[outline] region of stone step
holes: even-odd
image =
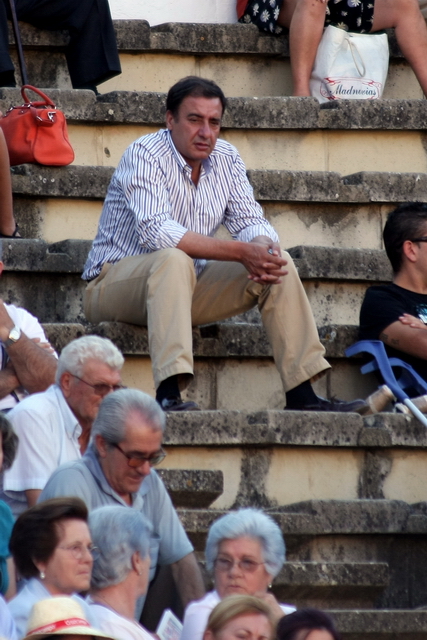
[[[304,244],[381,249],[381,231],[386,213],[400,202],[416,200],[427,201],[427,173],[362,172],[343,176],[337,172],[252,170],[248,173],[256,197],[263,205],[266,215],[277,229],[285,246]],[[94,239],[102,205],[113,171],[113,167],[96,167],[74,166],[57,168],[32,165],[21,165],[12,169],[14,204],[18,221],[26,237],[42,237],[51,243],[69,238]]]
[[[50,244],[40,240],[21,239],[17,240],[3,240],[3,257],[6,267],[3,277],[4,284],[9,292],[9,300],[27,308],[44,322],[83,322],[82,297],[85,285],[80,276],[90,245],[90,241],[68,240]],[[309,298],[318,327],[333,324],[358,324],[358,314],[366,287],[377,282],[387,282],[391,280],[391,270],[384,252],[376,250],[344,249],[329,247],[299,247],[288,249],[295,261]],[[49,285],[53,277],[55,281],[54,296]],[[34,295],[36,288],[39,294]]]
[[[203,409],[233,409],[254,410],[262,408],[281,409],[285,402],[281,381],[272,360],[271,350],[262,327],[258,324],[238,322],[211,325],[193,330],[193,338],[196,376],[186,393],[187,398],[197,401]],[[44,327],[51,342],[58,351],[72,339],[88,333],[94,333],[111,339],[125,355],[124,380],[128,386],[135,386],[154,396],[154,388],[148,351],[148,336],[145,328],[119,323],[101,323],[95,326],[76,323],[45,323]],[[324,396],[336,395],[343,398],[366,397],[377,388],[378,382],[373,375],[363,376],[359,373],[360,363],[357,358],[349,360],[344,357],[344,350],[357,340],[358,328],[354,326],[328,326],[319,327],[319,333],[326,350],[326,356],[334,368],[315,384],[316,392]],[[248,394],[248,383],[251,390]]]
[[[141,388],[150,393],[154,393],[146,329],[119,323],[102,323],[96,327],[86,325],[82,307],[82,298],[85,286],[80,275],[90,245],[89,241],[70,240],[51,244],[38,240],[3,240],[3,259],[6,265],[2,278],[7,300],[27,309],[45,323],[54,323],[50,335],[54,344],[60,346],[74,336],[87,332],[93,332],[111,338],[127,356],[125,370],[127,383]],[[357,340],[358,313],[366,287],[373,283],[391,279],[390,269],[383,252],[313,247],[296,247],[291,249],[310,300],[326,354],[334,368],[316,384],[316,391],[321,395],[329,397],[334,394],[344,399],[368,396],[377,386],[378,382],[373,375],[361,376],[359,361],[344,359],[344,350]],[[219,323],[194,331],[194,351],[196,359],[196,377],[188,390],[188,396],[206,409],[233,409],[282,408],[285,403],[281,382],[271,357],[271,351],[257,311],[253,311],[239,318],[237,323]],[[246,380],[250,380],[251,390],[249,395]],[[70,329],[69,323],[78,325]],[[57,324],[66,322],[63,328]]]
[[[380,595],[388,585],[389,579],[388,563],[376,562],[303,562],[287,561],[278,575],[274,580],[272,590],[277,599],[281,602],[292,604],[299,608],[306,606],[315,606],[323,609],[328,608],[347,609],[351,607],[358,609],[369,609],[373,608]],[[213,588],[211,576],[207,574],[203,558],[203,554],[199,554],[201,564],[204,570],[205,583],[208,589]]]
[[[223,493],[223,475],[221,471],[211,470],[183,469],[164,469],[158,469],[158,473],[165,484],[169,494],[175,507],[194,508],[207,508]]]
[[[355,610],[351,611],[336,611],[330,610],[329,612],[335,620],[344,640],[425,640],[427,636],[427,611],[396,610],[376,611],[378,610],[364,611]]]
[[[290,95],[291,91],[288,40],[288,36],[273,37],[260,33],[254,25],[228,24],[188,24],[170,23],[150,28],[148,22],[135,20],[117,20],[115,24],[123,74],[101,85],[101,90],[144,90],[165,92],[178,79],[187,75],[200,75],[217,80],[228,95]],[[69,87],[70,83],[63,53],[67,38],[66,34],[59,32],[44,32],[22,24],[22,36],[28,65],[29,77],[34,85]],[[396,46],[394,35],[390,30],[389,37],[391,48],[391,65],[384,95],[390,97],[422,98],[422,93],[412,72]]]
[[[197,412],[193,415],[169,416],[165,439],[168,455],[162,467],[187,469],[191,466],[198,469],[221,469],[224,475],[224,492],[212,506],[219,508],[229,508],[233,505],[268,507],[272,508],[302,502],[301,512],[307,511],[307,501],[313,498],[320,500],[359,500],[361,522],[373,518],[368,499],[379,500],[376,508],[382,515],[377,517],[378,523],[385,516],[388,500],[402,500],[398,505],[401,522],[406,522],[413,515],[411,522],[421,521],[427,526],[425,513],[410,514],[406,503],[417,503],[425,499],[427,436],[424,428],[414,419],[398,414],[384,413],[365,419],[356,414],[274,411],[270,410],[254,412],[230,410]],[[321,520],[310,513],[310,522]],[[354,527],[357,516],[353,516],[349,526]],[[334,524],[331,530],[340,533],[338,526]]]
[[[299,608],[306,606],[313,606],[324,609],[328,608],[347,609],[353,607],[357,609],[367,609],[374,608],[379,597],[389,584],[388,563],[373,563],[305,562],[289,562],[285,563],[284,567],[274,581],[273,591],[279,601],[293,604]]]
[[[427,162],[422,133],[426,128],[427,120],[423,101],[412,100],[348,101],[340,101],[321,105],[313,98],[263,97],[259,98],[231,98],[224,118],[222,136],[237,147],[249,169],[284,170],[338,171],[351,174],[357,171],[377,170],[397,172],[414,171],[427,172]],[[47,90],[51,98],[67,115],[70,138],[76,153],[75,165],[89,165],[116,166],[129,142],[164,125],[165,94],[137,92],[111,92],[96,99],[92,91]],[[2,89],[0,95],[0,109],[6,111],[10,106],[22,102],[19,89]]]
[[[417,505],[410,505],[401,501],[376,500],[324,501],[312,500],[301,504],[289,505],[285,512],[272,508],[269,512],[281,527],[287,546],[287,562],[314,562],[318,563],[341,562],[354,565],[354,576],[357,581],[357,563],[376,562],[389,564],[389,581],[382,594],[378,595],[374,606],[379,609],[409,609],[425,605],[427,598],[427,589],[423,578],[426,569],[425,562],[427,517],[421,514]],[[180,517],[196,549],[201,551],[204,547],[207,529],[224,511],[211,510],[179,510]],[[327,608],[338,606],[330,604]]]

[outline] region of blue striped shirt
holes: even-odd
[[[104,263],[115,263],[125,257],[147,253],[176,246],[188,230],[207,236],[213,236],[222,223],[234,239],[247,242],[259,235],[265,235],[277,242],[278,237],[274,229],[265,219],[260,205],[254,200],[253,191],[247,178],[244,164],[235,147],[222,140],[218,140],[214,150],[203,163],[197,187],[191,179],[191,168],[176,149],[168,130],[163,130],[144,136],[132,143],[124,153],[110,183],[100,220],[97,234],[88,257],[82,278],[88,281],[98,276]],[[194,262],[197,276],[203,269],[207,261],[197,258]]]

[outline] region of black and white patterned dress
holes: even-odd
[[[345,30],[358,33],[369,33],[372,28],[374,8],[374,0],[329,0],[326,9],[325,26],[332,25]],[[284,0],[249,0],[244,12],[238,22],[255,24],[259,29],[277,35],[282,33],[286,30],[277,24],[278,17],[283,4]]]

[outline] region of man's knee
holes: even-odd
[[[161,250],[152,254],[155,258],[153,262],[153,268],[151,273],[158,272],[170,276],[178,278],[189,278],[195,282],[196,277],[195,272],[193,259],[180,249],[174,248]]]

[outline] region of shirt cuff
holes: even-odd
[[[168,220],[161,225],[154,240],[154,247],[149,247],[154,250],[158,250],[172,248],[176,247],[184,235],[187,233],[188,229],[180,224],[172,220]]]
[[[244,229],[237,235],[236,239],[240,241],[247,242],[251,242],[255,237],[263,235],[264,236],[268,236],[271,240],[275,242],[279,242],[279,238],[275,230],[268,224],[265,225],[261,223],[257,225],[251,226]]]

